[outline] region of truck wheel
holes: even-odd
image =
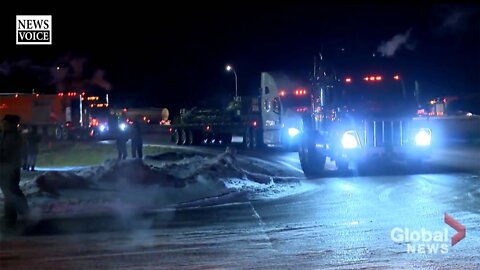
[[[203,136],[203,134],[197,131],[192,131],[192,145],[198,145],[202,144]]]
[[[255,129],[251,129],[250,136],[251,134],[251,149],[255,149],[259,148],[258,134],[256,130]]]
[[[56,127],[55,130],[55,139],[58,141],[64,140],[63,139],[64,136],[63,135],[64,133],[63,128],[59,126],[60,127]]]
[[[194,143],[194,135],[192,131],[191,130],[187,130],[186,133],[187,139],[186,144],[189,145],[193,145]]]
[[[406,162],[407,170],[411,173],[417,173],[421,172],[424,168],[424,161],[420,158],[408,158]]]
[[[249,128],[247,128],[244,134],[243,139],[243,146],[248,149],[250,149],[252,146],[251,138],[251,133]]]
[[[228,145],[232,143],[232,135],[230,134],[226,134],[222,136],[222,144],[224,145]]]
[[[180,135],[179,144],[180,145],[186,145],[187,141],[187,134],[185,130],[183,129],[181,129],[179,135]]]
[[[344,159],[340,159],[335,161],[337,169],[340,174],[344,175],[348,173],[349,165],[348,161]]]
[[[177,145],[178,145],[180,141],[180,137],[178,129],[174,129],[176,130],[172,133],[171,138],[171,142]]]
[[[315,144],[310,138],[304,138],[300,144],[299,151],[299,157],[301,165],[304,175],[308,178],[320,177],[323,174],[326,160],[326,156],[321,153],[316,149]]]

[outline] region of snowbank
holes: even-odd
[[[304,191],[309,188],[300,182],[298,178],[290,177],[278,177],[273,174],[266,174],[266,169],[264,165],[255,165],[251,162],[239,162],[236,157],[235,152],[227,148],[225,152],[219,155],[208,157],[200,154],[184,153],[169,153],[151,157],[145,161],[138,159],[120,161],[114,160],[109,160],[98,166],[86,168],[75,171],[48,171],[37,177],[23,188],[26,192],[30,204],[37,215],[60,214],[66,215],[108,213],[117,213],[122,215],[138,211],[167,208],[174,208],[180,205],[184,207],[189,205],[198,206],[205,202],[210,206],[216,202],[223,203],[231,202],[240,198],[254,199],[276,198]],[[241,194],[247,196],[237,196],[233,194]]]

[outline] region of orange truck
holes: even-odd
[[[55,138],[59,140],[70,138],[86,138],[90,136],[94,136],[95,132],[98,128],[99,120],[95,118],[92,112],[99,110],[104,110],[108,112],[108,103],[99,102],[99,97],[87,97],[84,92],[79,93],[75,92],[67,92],[69,93],[45,94],[36,94],[14,93],[0,94],[0,118],[7,114],[14,114],[21,117],[20,127],[25,128],[33,126],[37,126],[41,135]]]

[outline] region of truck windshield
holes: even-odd
[[[109,108],[93,108],[91,112],[91,115],[96,118],[108,118],[110,116],[110,112]]]
[[[412,104],[411,100],[404,90],[401,81],[392,79],[390,80],[382,77],[382,80],[367,81],[366,78],[351,78],[349,83],[344,82],[340,88],[339,95],[336,102],[338,107],[346,106],[349,108],[368,113],[377,113],[387,115],[391,115],[397,112],[405,111]]]
[[[281,98],[282,106],[285,110],[292,109],[294,110],[299,109],[308,108],[311,100],[310,95],[306,94],[308,95],[296,96],[294,95]]]

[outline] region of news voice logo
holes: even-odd
[[[444,228],[443,230],[431,231],[424,228],[418,230],[396,227],[391,230],[390,236],[393,241],[397,243],[407,243],[407,253],[430,254],[437,254],[439,253],[444,254],[448,253],[450,246],[453,246],[466,237],[466,228],[461,224],[446,213],[444,214],[444,222],[457,232],[454,236],[449,239],[448,228]]]
[[[52,45],[52,15],[16,15],[16,45]]]

